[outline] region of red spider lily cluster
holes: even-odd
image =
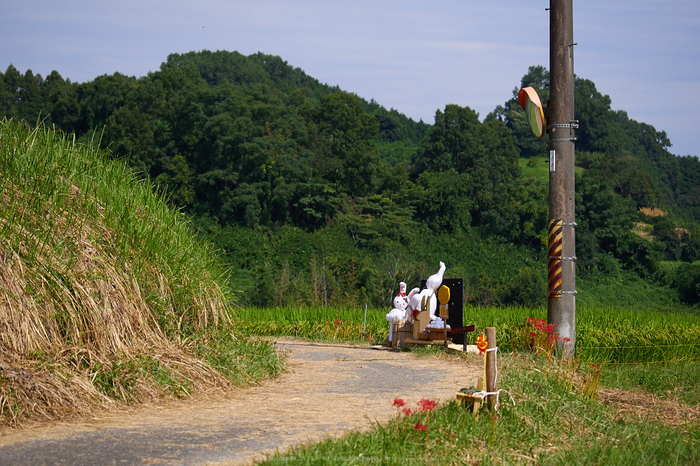
[[[530,317],[526,319],[526,322],[532,325],[534,328],[536,330],[550,334],[554,331],[554,324],[547,324],[544,319],[538,319]]]
[[[401,408],[405,406],[405,402],[403,399],[396,397],[398,398],[395,398],[392,404],[394,407]]]
[[[431,411],[437,407],[437,402],[433,400],[423,399],[421,399],[418,403],[419,407],[422,412],[427,412]]]
[[[422,399],[417,402],[418,408],[418,412],[424,413],[429,412],[433,410],[437,407],[438,403],[437,401],[428,399]],[[414,413],[407,405],[406,401],[401,398],[396,397],[392,402],[392,406],[397,408],[397,410],[401,410],[402,414],[409,415]]]
[[[397,412],[400,410],[404,415],[408,416],[412,414],[413,414],[413,412],[410,408],[406,407],[406,402],[402,399],[397,397],[393,400],[392,405],[393,406],[397,408]]]
[[[391,405],[397,408],[397,413],[399,410],[406,416],[403,421],[403,430],[405,434],[408,421],[407,417],[413,414],[419,414],[420,418],[414,426],[414,430],[425,432],[425,439],[426,451],[428,447],[428,440],[431,412],[437,407],[438,403],[436,400],[422,399],[417,402],[418,410],[414,412],[410,408],[406,406],[406,402],[401,398],[396,397],[393,401]],[[397,424],[397,430],[398,428],[399,424]]]
[[[596,400],[598,397],[598,393],[602,372],[602,364],[589,363],[587,369],[583,369],[583,382],[581,388],[582,395],[591,400]]]
[[[519,331],[514,337],[513,344],[516,349],[523,349],[538,352],[542,351],[547,354],[553,354],[555,349],[556,343],[560,338],[558,334],[554,333],[554,324],[547,324],[546,320],[529,317],[525,321],[521,326]],[[569,341],[569,338],[562,338],[561,341]]]

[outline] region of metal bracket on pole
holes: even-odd
[[[577,138],[575,137],[571,137],[567,138],[550,138],[549,140],[550,142],[565,141],[569,141],[573,142],[577,140]]]
[[[554,128],[556,131],[556,128],[563,128],[578,129],[579,125],[577,121],[572,121],[574,122],[567,123],[563,123],[551,124],[547,125],[546,129],[550,129]]]
[[[577,257],[575,256],[571,257],[561,257],[561,260],[568,260],[576,262],[577,261]]]
[[[564,222],[563,221],[562,226],[571,226],[575,228],[579,225],[575,222]]]
[[[559,293],[564,294],[577,295],[577,291],[575,290],[573,291],[562,291]]]

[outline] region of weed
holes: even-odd
[[[104,394],[112,398],[124,401],[135,401],[135,386],[138,380],[138,371],[136,362],[132,361],[117,361],[106,364],[98,363],[95,367],[91,379],[95,386]]]

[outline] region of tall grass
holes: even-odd
[[[332,340],[349,340],[375,342],[383,342],[388,335],[388,325],[385,316],[388,311],[379,309],[367,309],[366,319],[364,308],[348,308],[313,306],[307,307],[280,307],[262,308],[248,307],[235,310],[233,314],[237,331],[242,334],[253,335],[278,336],[296,336],[309,339]]]
[[[74,138],[40,127],[30,130],[25,124],[4,120],[0,121],[0,323],[0,413],[12,423],[31,412],[38,417],[51,418],[86,407],[96,401],[149,399],[161,392],[180,393],[229,384],[229,380],[196,357],[198,336],[229,321],[227,303],[232,299],[225,285],[225,270],[210,248],[195,238],[184,214],[169,208],[163,195],[154,192],[150,184],[135,177],[123,164],[109,160],[106,153],[76,144]]]

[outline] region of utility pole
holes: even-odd
[[[550,159],[549,192],[548,285],[548,323],[553,324],[560,338],[557,348],[566,357],[573,357],[575,346],[575,263],[576,259],[575,246],[575,130],[579,125],[574,119],[574,72],[573,11],[572,0],[550,0],[550,99],[548,103],[547,130],[549,136],[548,147]]]

